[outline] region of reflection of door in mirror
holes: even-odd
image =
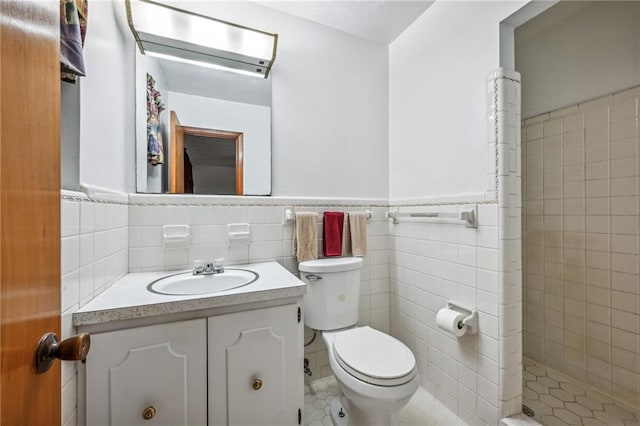
[[[171,148],[170,169],[170,193],[214,194],[221,195],[243,195],[243,133],[225,130],[190,127],[181,125],[175,111],[170,111],[170,138]]]

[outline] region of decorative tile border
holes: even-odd
[[[292,206],[309,207],[333,207],[337,206],[348,207],[389,207],[386,199],[371,198],[373,199],[314,197],[244,196],[187,195],[183,194],[176,195],[172,194],[129,194],[129,204],[133,206],[186,206],[245,207],[288,207]]]
[[[89,192],[89,194],[83,192],[73,191],[62,189],[61,192],[61,201],[69,201],[100,204],[121,205],[129,206],[129,195],[125,193],[113,192],[109,193],[105,192],[99,193],[95,193]]]

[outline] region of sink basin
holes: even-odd
[[[252,271],[243,269],[226,268],[223,273],[208,275],[193,275],[191,271],[166,276],[150,283],[147,287],[148,290],[155,293],[167,295],[192,295],[214,293],[244,286],[250,284],[258,279],[258,274]]]

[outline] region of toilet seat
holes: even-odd
[[[391,336],[366,326],[347,330],[336,333],[333,345],[333,353],[338,364],[348,373],[358,379],[370,384],[381,386],[396,386],[404,384],[412,380],[417,374],[414,355],[403,343]]]

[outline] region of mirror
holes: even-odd
[[[227,195],[271,195],[271,79],[258,78],[140,54],[136,49],[136,145],[137,193],[185,193]],[[163,159],[148,154],[147,101],[148,81],[152,81],[159,113],[157,128],[158,141],[163,145]]]

